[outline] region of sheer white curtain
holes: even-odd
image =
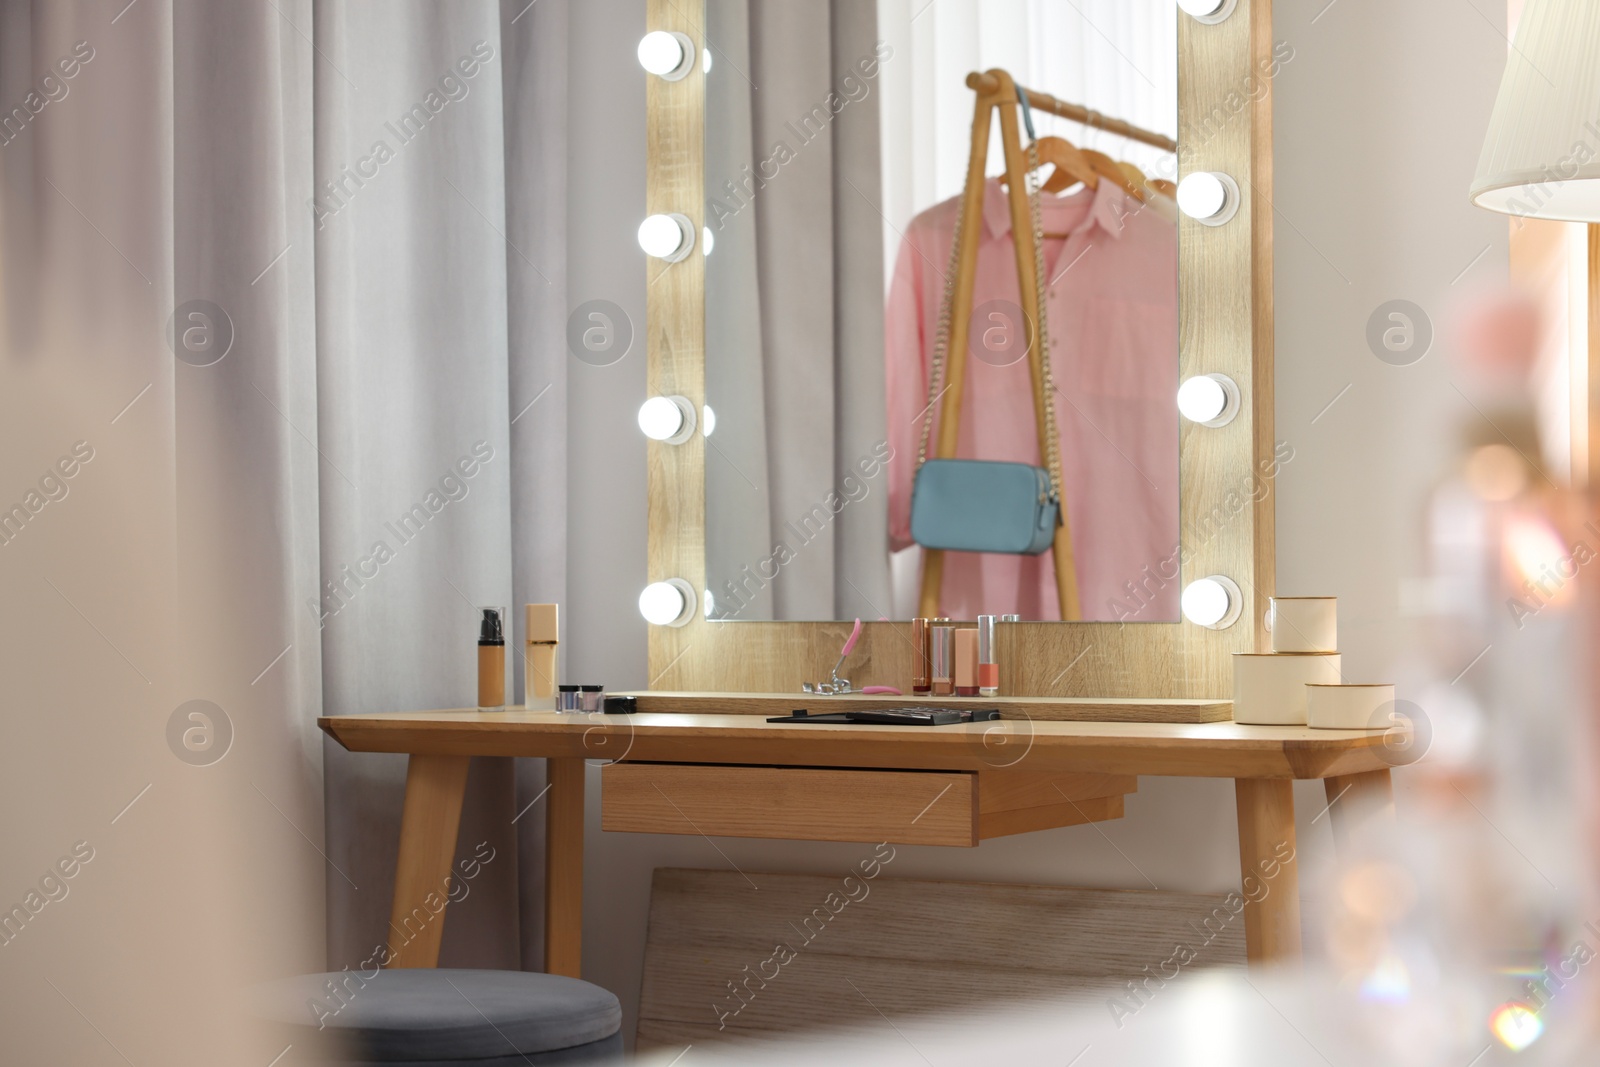
[[[317,44],[314,175],[320,226],[316,233],[316,381],[320,482],[322,697],[326,713],[462,706],[473,699],[478,605],[510,605],[514,638],[521,638],[521,603],[565,601],[565,548],[567,355],[565,332],[566,5],[563,0],[408,1],[382,4],[318,3],[310,38]],[[542,760],[474,759],[458,845],[461,860],[483,845],[495,855],[448,914],[440,956],[443,966],[542,967],[542,807],[517,818],[542,791]],[[324,744],[327,844],[330,966],[361,963],[387,938],[405,759],[347,752],[330,740]],[[393,555],[373,561],[381,542]]]
[[[962,191],[966,180],[976,95],[964,84],[967,74],[1000,66],[1020,84],[1176,138],[1177,127],[1176,4],[1164,0],[877,0],[878,34],[893,50],[893,58],[883,64],[879,93],[885,290],[893,272],[903,232],[914,215]],[[1074,143],[1135,164],[1148,175],[1175,176],[1176,160],[1171,154],[1037,111],[1033,116],[1039,136],[1055,131]],[[890,557],[893,618],[915,615],[921,550],[914,546]],[[999,175],[1004,166],[997,126],[991,129],[986,174]]]
[[[1165,0],[878,0],[879,35],[894,48],[895,59],[882,66],[881,113],[886,270],[892,271],[900,233],[915,214],[959,192],[965,183],[975,96],[965,85],[966,74],[1001,66],[1020,84],[1175,137],[1177,128],[1176,4]],[[1139,166],[1146,174],[1169,173],[1175,162],[1170,154],[1037,112],[1038,133],[1058,132],[1080,147],[1093,147]],[[988,174],[1004,169],[997,133],[991,133]]]

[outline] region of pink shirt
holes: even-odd
[[[1047,318],[1066,503],[1075,555],[1082,617],[1087,620],[1175,621],[1179,618],[1176,553],[1179,539],[1179,455],[1176,216],[1159,197],[1144,205],[1104,179],[1097,188],[1062,197],[1042,196],[1041,217],[1045,240]],[[957,458],[1042,464],[1025,345],[1014,329],[1021,316],[1007,192],[993,179],[986,188]],[[958,202],[954,197],[916,216],[906,230],[886,304],[886,349],[889,443],[889,524],[892,549],[910,546],[910,501],[929,372]],[[1050,552],[1035,556],[947,552],[940,614],[958,619],[1011,612],[1036,621],[1061,618]]]

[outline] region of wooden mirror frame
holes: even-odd
[[[1243,197],[1237,217],[1217,228],[1180,218],[1179,379],[1202,373],[1228,374],[1241,388],[1242,411],[1228,426],[1210,428],[1183,421],[1180,433],[1181,588],[1197,578],[1218,574],[1232,578],[1244,594],[1240,619],[1227,629],[1211,630],[1192,623],[1036,622],[1001,626],[996,633],[1002,692],[1010,695],[1216,699],[1231,694],[1231,653],[1266,650],[1264,615],[1274,582],[1274,545],[1273,324],[1271,73],[1274,69],[1270,0],[1242,0],[1222,23],[1208,26],[1179,12],[1179,174],[1218,170],[1234,177]],[[802,681],[824,680],[852,626],[850,622],[710,622],[701,603],[683,626],[649,626],[649,688],[681,691],[800,692]],[[690,75],[675,82],[647,75],[647,212],[686,214],[698,236],[704,223],[704,75],[698,58]],[[705,442],[698,432],[682,445],[648,442],[648,580],[685,579],[703,598],[705,586]],[[698,407],[704,403],[705,279],[703,256],[695,253],[675,264],[649,259],[646,328],[649,396],[685,396]],[[909,685],[913,655],[909,622],[868,622],[844,673],[856,684]],[[704,48],[705,16],[703,0],[647,0],[647,29],[678,31]]]

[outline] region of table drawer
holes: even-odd
[[[830,841],[976,846],[979,840],[976,775],[965,772],[865,770],[624,762],[606,765],[602,770],[601,821],[605,831]]]

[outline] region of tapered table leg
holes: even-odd
[[[451,874],[470,760],[469,756],[409,755],[389,936],[389,967],[437,967]]]
[[[1350,775],[1331,777],[1324,780],[1331,824],[1338,852],[1347,856],[1351,838],[1365,825],[1376,819],[1394,819],[1395,806],[1391,774],[1388,768]]]
[[[547,760],[548,787],[546,849],[545,928],[545,964],[547,973],[581,978],[585,763],[583,758],[552,758]]]
[[[1244,913],[1248,961],[1253,969],[1299,964],[1302,950],[1300,911],[1292,781],[1284,779],[1235,779],[1243,896],[1247,902]]]

